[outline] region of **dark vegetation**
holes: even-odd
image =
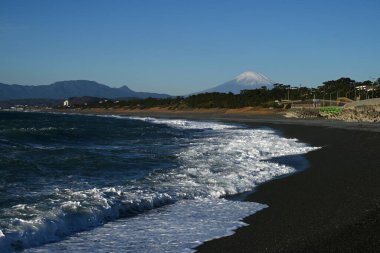
[[[231,108],[254,107],[260,106],[265,107],[284,107],[281,103],[287,100],[296,100],[303,101],[315,99],[331,100],[335,100],[340,97],[345,97],[353,100],[380,97],[380,78],[373,82],[371,81],[357,82],[349,78],[341,78],[339,79],[325,82],[320,86],[316,88],[301,87],[292,87],[289,85],[279,84],[275,84],[273,89],[262,88],[253,90],[242,90],[240,94],[226,93],[207,93],[197,94],[185,97],[154,98],[123,100],[111,100],[103,99],[94,103],[88,103],[76,106],[83,108],[126,108],[133,109],[137,108],[142,109],[155,107],[159,107],[173,109],[215,108]]]

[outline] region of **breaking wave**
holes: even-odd
[[[194,203],[198,205],[217,204],[236,208],[236,204],[226,200],[220,200],[221,197],[251,191],[258,185],[279,176],[295,172],[295,168],[275,162],[270,159],[284,156],[304,154],[316,149],[299,142],[295,139],[287,139],[280,136],[274,131],[270,129],[249,129],[238,125],[213,122],[203,122],[184,120],[172,120],[149,118],[126,117],[116,116],[123,120],[137,120],[176,128],[198,130],[186,144],[179,146],[175,154],[179,166],[175,168],[162,170],[158,169],[139,179],[127,180],[124,184],[111,187],[100,187],[83,190],[77,190],[58,188],[48,195],[44,196],[43,200],[27,204],[18,204],[0,211],[2,217],[8,217],[0,219],[0,248],[2,252],[32,247],[59,240],[65,236],[102,225],[108,222],[124,217],[130,217],[155,208],[177,203],[178,208],[187,204],[190,212]],[[230,217],[236,221],[267,206],[251,202],[252,206],[248,207],[236,217]],[[218,232],[212,233],[205,238],[200,235],[200,241],[224,235],[226,228],[219,228]],[[242,225],[236,222],[231,225],[230,230]],[[46,131],[55,130],[46,128],[38,131]],[[228,216],[226,211],[223,217]],[[220,212],[224,209],[219,207]]]

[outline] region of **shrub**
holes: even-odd
[[[320,111],[320,113],[335,115],[339,114],[341,113],[343,109],[342,107],[334,106],[329,106],[327,107],[321,107],[319,111]]]

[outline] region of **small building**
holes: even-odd
[[[369,85],[359,85],[361,86],[356,86],[355,89],[359,91],[371,91],[375,89],[371,86]]]
[[[64,108],[65,107],[69,107],[70,105],[69,104],[69,100],[65,100],[63,103]]]

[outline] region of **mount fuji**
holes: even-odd
[[[244,72],[237,76],[232,80],[212,88],[199,92],[197,93],[209,93],[214,92],[227,93],[231,92],[237,94],[242,90],[257,89],[263,86],[267,87],[269,89],[273,88],[274,82],[262,74],[251,71],[246,71],[248,72]]]

